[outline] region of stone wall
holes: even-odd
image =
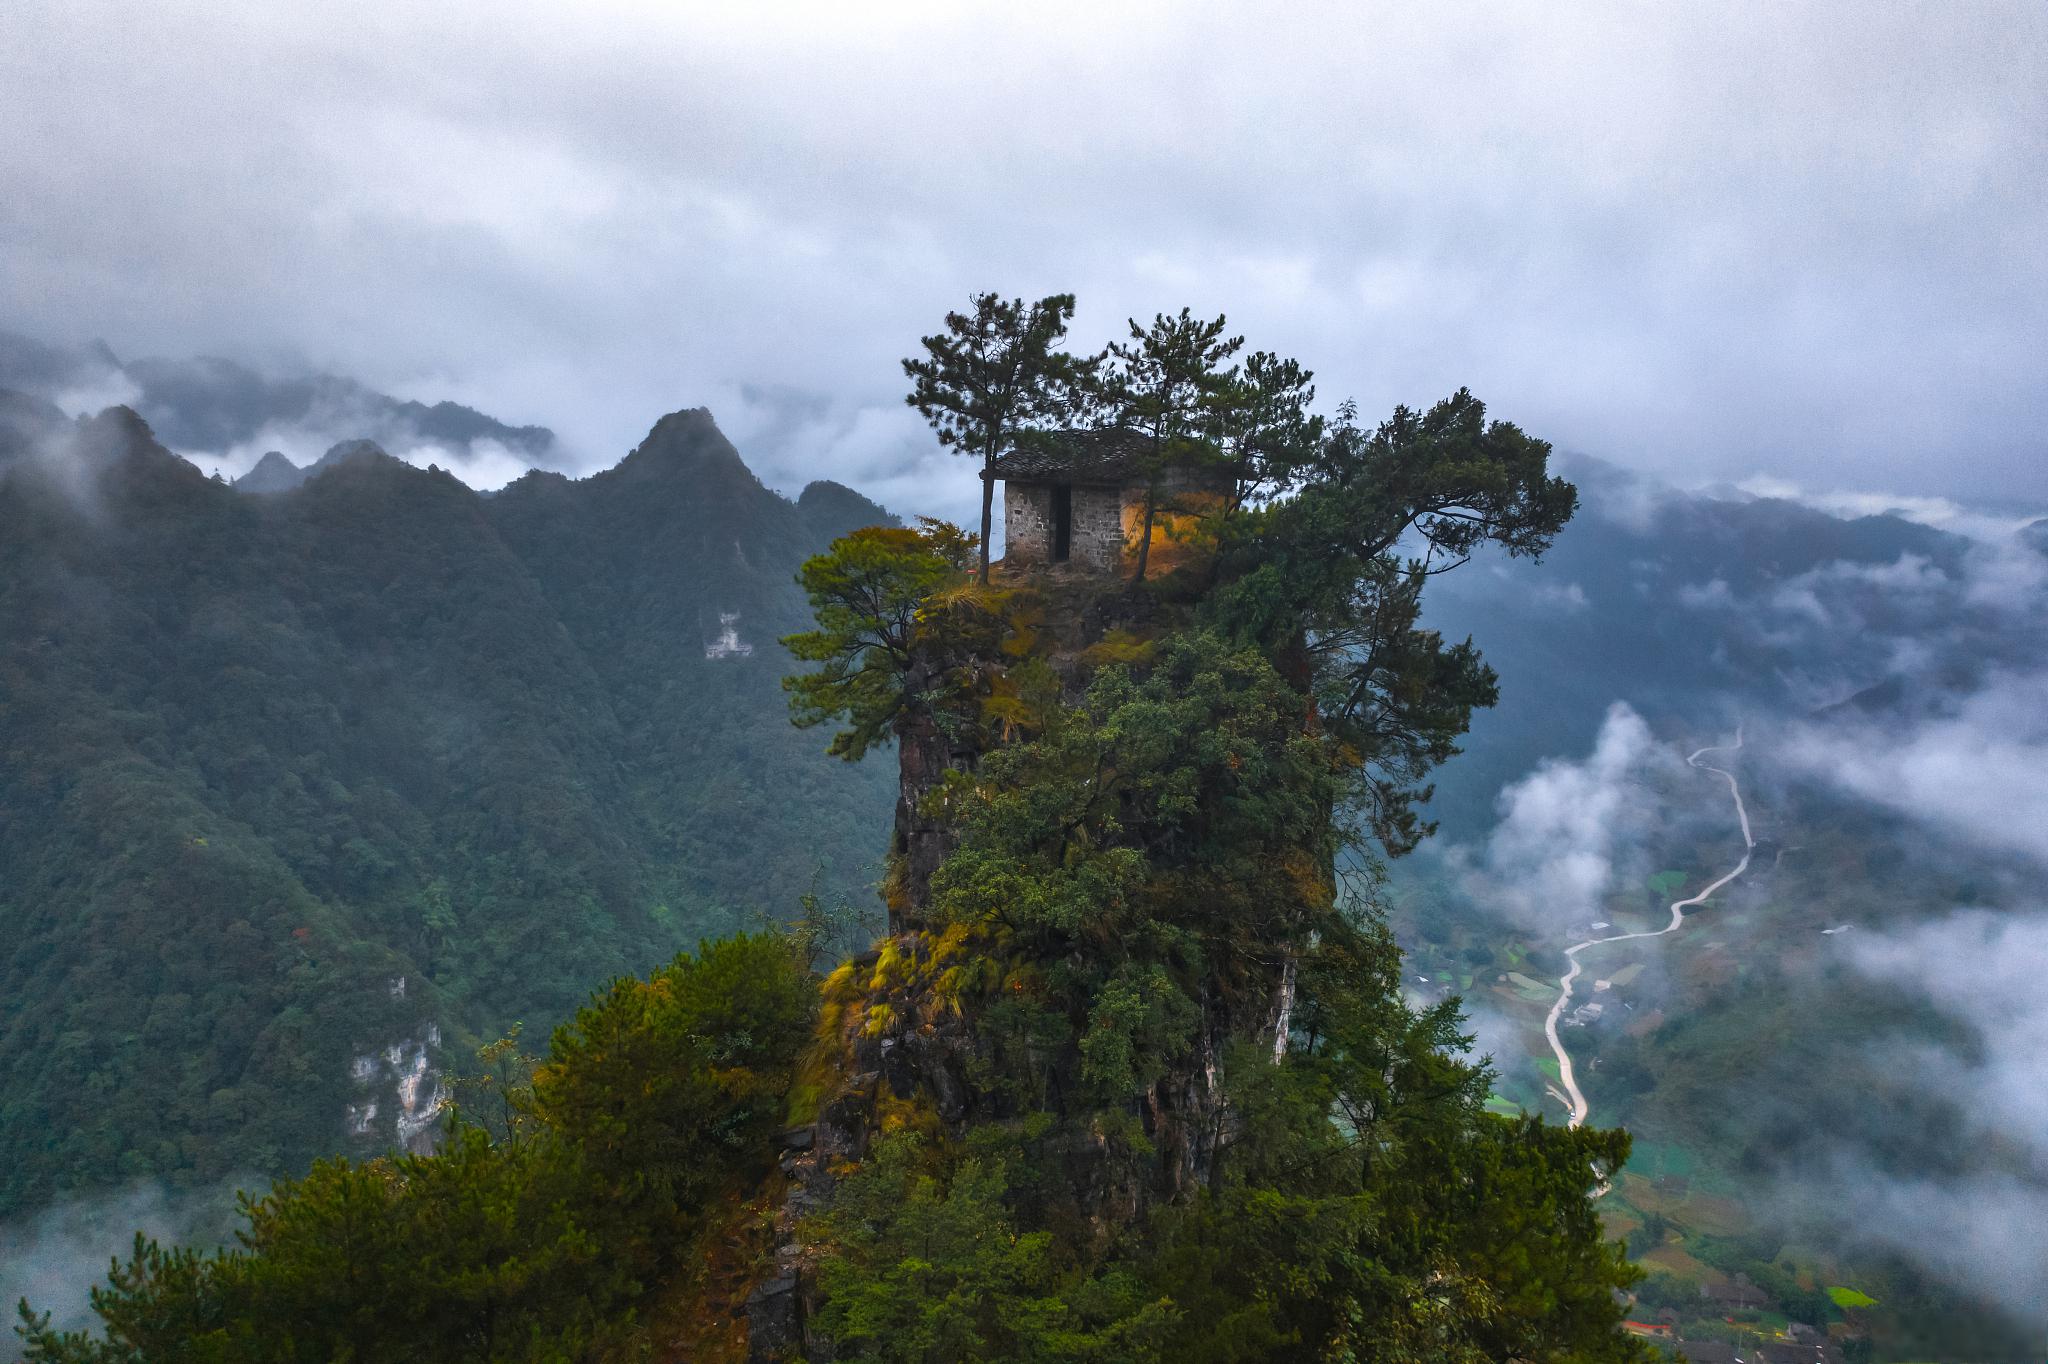
[[[1124,549],[1123,527],[1120,513],[1121,493],[1112,487],[1075,487],[1072,494],[1072,518],[1069,559],[1089,569],[1107,573],[1119,572],[1122,564]]]
[[[1003,487],[1004,510],[1005,562],[1013,564],[1041,564],[1049,561],[1052,545],[1052,490],[1050,485],[1006,482]]]
[[[1071,517],[1068,562],[1104,574],[1127,573],[1134,568],[1143,523],[1144,487],[1082,486],[1071,488]],[[1003,485],[1004,561],[1016,567],[1051,563],[1055,539],[1054,484],[1010,481]],[[1215,483],[1199,481],[1179,471],[1170,471],[1161,479],[1150,560],[1153,569],[1172,567],[1182,559],[1185,537],[1200,512],[1213,509],[1222,497]]]
[[[1123,495],[1117,488],[1104,486],[1072,486],[1068,561],[1089,569],[1106,573],[1118,571],[1124,557],[1124,532],[1121,509]],[[1055,536],[1053,484],[1012,482],[1004,483],[1005,562],[1015,565],[1044,564],[1052,560]]]

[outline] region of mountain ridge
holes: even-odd
[[[390,449],[440,448],[461,459],[500,449],[537,468],[559,463],[564,455],[554,431],[544,426],[512,424],[448,399],[428,403],[394,397],[349,378],[322,372],[267,374],[241,362],[220,357],[120,359],[102,340],[79,346],[54,345],[0,329],[0,388],[16,389],[88,413],[120,401],[144,414],[164,445],[197,458],[218,459],[253,443],[289,443],[304,461],[339,437],[368,436]]]
[[[667,428],[691,438],[653,477],[566,479],[535,474],[490,497],[441,472],[345,449],[296,489],[259,497],[224,486],[157,441],[141,415],[122,407],[76,422],[28,402],[29,439],[0,424],[0,791],[1,989],[45,1003],[0,1027],[2,1211],[144,1175],[195,1186],[234,1170],[289,1171],[318,1154],[390,1144],[401,1107],[382,1053],[424,1051],[444,1079],[471,1044],[521,1019],[544,1029],[610,975],[644,970],[700,937],[795,911],[803,893],[863,904],[890,801],[883,776],[816,760],[817,741],[788,727],[776,638],[808,619],[792,575],[829,538],[802,509],[754,480],[707,412]],[[188,1061],[176,1075],[153,1070],[121,1037],[153,1037]],[[748,652],[712,651],[726,615]],[[888,513],[852,494],[839,510],[883,522]]]

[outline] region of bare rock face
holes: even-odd
[[[756,1287],[746,1300],[745,1309],[749,1325],[749,1364],[776,1364],[805,1358],[798,1300],[799,1280],[795,1272],[784,1272],[764,1281]]]
[[[947,771],[965,768],[961,756],[929,720],[919,720],[904,728],[898,735],[900,782],[892,847],[893,875],[888,899],[889,927],[893,933],[915,928],[924,924],[931,877],[952,847],[952,837],[943,824],[923,811],[924,801],[939,785]]]
[[[436,1061],[441,1045],[441,1029],[429,1020],[414,1034],[354,1056],[350,1069],[356,1095],[346,1109],[346,1130],[351,1139],[363,1139],[372,1149],[387,1145],[411,1154],[432,1154],[438,1144],[443,1116],[451,1099]],[[392,999],[403,999],[403,976],[395,978]]]

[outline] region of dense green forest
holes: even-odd
[[[941,524],[856,529],[801,568],[815,623],[787,641],[814,668],[787,681],[797,725],[834,727],[833,753],[856,761],[892,740],[901,794],[885,880],[889,933],[818,980],[815,934],[764,933],[703,946],[642,980],[619,978],[560,1029],[529,1079],[461,1112],[440,1155],[330,1161],[249,1206],[240,1248],[206,1256],[141,1243],[97,1298],[103,1338],[25,1328],[32,1361],[380,1359],[1361,1360],[1641,1360],[1646,1348],[1618,1329],[1630,1272],[1592,1202],[1627,1161],[1626,1134],[1488,1113],[1489,1068],[1468,1058],[1455,1003],[1413,1010],[1400,997],[1401,957],[1364,884],[1344,875],[1340,849],[1399,856],[1426,836],[1427,780],[1497,684],[1469,642],[1450,642],[1417,622],[1431,562],[1488,543],[1536,556],[1573,515],[1575,490],[1547,472],[1548,449],[1464,394],[1372,426],[1310,417],[1307,373],[1264,354],[1237,364],[1221,323],[1165,315],[1099,360],[1045,364],[1058,325],[1017,344],[1023,309],[982,307],[924,343],[944,378],[916,398],[988,433],[1010,417],[985,403],[992,366],[1109,426],[1154,432],[1142,524],[1180,541],[1133,576],[979,570],[976,538]],[[1201,507],[1170,507],[1158,484],[1175,464],[1227,477],[1234,491]]]
[[[0,406],[5,623],[6,857],[0,908],[30,927],[7,980],[60,1004],[12,1018],[6,1136],[23,1154],[12,1203],[134,1176],[286,1171],[222,1255],[142,1244],[98,1300],[107,1340],[31,1330],[34,1359],[907,1359],[1628,1358],[1617,1307],[1696,1342],[1784,1340],[1795,1323],[1831,1329],[1851,1358],[2026,1358],[2030,1335],[2004,1304],[1867,1235],[1817,1199],[1847,1155],[1872,1180],[2000,1179],[2020,1167],[1900,1057],[1977,1054],[1983,1042],[1947,1012],[1854,971],[1838,933],[1904,931],[1938,906],[2019,904],[2026,864],[1947,842],[1774,762],[1799,727],[1925,712],[1987,669],[2033,665],[2040,633],[1978,587],[1969,543],[1889,515],[1844,520],[1780,501],[1644,491],[1607,465],[1570,462],[1592,504],[1550,548],[1574,501],[1541,447],[1463,395],[1372,427],[1308,415],[1309,375],[1182,313],[1093,358],[1056,350],[1072,302],[979,299],[910,366],[914,401],[967,457],[1056,456],[1066,422],[1138,430],[1161,527],[1143,583],[989,564],[978,538],[936,523],[902,529],[849,489],[816,483],[793,504],[761,489],[702,413],[676,414],[617,469],[582,482],[535,472],[495,497],[348,446],[287,493],[233,492],[169,455],[126,413],[75,426],[27,399]],[[1680,934],[1605,962],[1604,1014],[1571,1025],[1598,1131],[1549,1127],[1555,1066],[1540,1030],[1566,941],[1475,896],[1468,859],[1501,817],[1494,797],[1542,761],[1588,748],[1618,695],[1672,737],[1747,720],[1740,770],[1760,839],[1757,867]],[[1594,912],[1633,928],[1722,863],[1730,831],[1687,769],[1631,776],[1655,820]],[[1178,508],[1160,475],[1192,464],[1227,493]],[[534,1058],[499,1032],[570,1017]],[[400,1122],[406,1081],[457,1106]],[[1492,1059],[1473,1059],[1461,1010],[1483,1014]]]
[[[371,451],[334,462],[295,492],[250,496],[201,475],[123,408],[75,425],[35,401],[10,395],[0,419],[0,990],[12,1003],[0,1028],[0,1212],[149,1175],[178,1184],[303,1172],[314,1157],[347,1148],[370,1153],[406,1139],[400,1083],[424,1056],[431,1082],[411,1095],[416,1119],[475,1044],[522,1020],[543,1034],[611,975],[645,971],[701,937],[792,915],[806,893],[830,903],[870,904],[890,795],[885,774],[816,761],[815,742],[787,726],[777,680],[788,664],[775,640],[806,620],[794,569],[839,533],[888,517],[852,491],[821,482],[792,503],[761,486],[702,410],[670,415],[616,468],[579,482],[537,471],[492,497]],[[720,649],[727,616],[739,650]]]

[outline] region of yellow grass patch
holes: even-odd
[[[1647,1267],[1664,1270],[1689,1283],[1719,1283],[1722,1277],[1713,1269],[1687,1252],[1681,1244],[1668,1243],[1646,1253],[1638,1262]]]

